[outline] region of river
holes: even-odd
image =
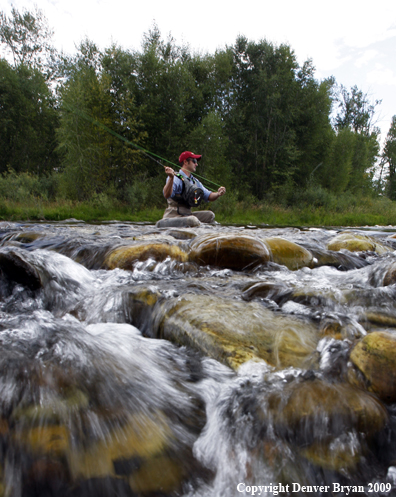
[[[396,228],[281,228],[266,226],[236,226],[204,225],[188,228],[159,228],[150,224],[111,222],[96,225],[70,220],[56,223],[0,222],[0,429],[1,453],[0,494],[9,497],[53,496],[70,497],[228,497],[254,495],[337,496],[346,495],[369,496],[396,495]]]

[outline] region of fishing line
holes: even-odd
[[[116,132],[111,129],[99,121],[93,118],[84,112],[64,103],[63,106],[69,111],[100,127],[109,133],[128,144],[134,147],[144,154],[147,157],[153,160],[163,167],[165,167],[158,159],[179,168],[181,170],[183,169],[178,165],[160,156],[155,154],[132,142]],[[201,176],[194,172],[194,176],[196,176],[219,187],[222,186],[208,179]],[[210,188],[209,187],[208,190],[215,191]]]

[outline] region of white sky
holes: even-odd
[[[54,32],[53,41],[56,47],[67,53],[74,53],[79,42],[87,37],[102,49],[110,46],[113,42],[125,49],[140,49],[143,36],[156,22],[165,40],[170,33],[178,44],[189,44],[191,51],[213,53],[217,49],[234,43],[238,35],[243,35],[254,42],[264,38],[275,44],[286,43],[293,49],[300,64],[310,57],[316,69],[315,77],[320,80],[333,74],[338,83],[350,88],[355,85],[370,96],[371,101],[382,100],[382,104],[377,109],[377,125],[381,130],[382,141],[387,134],[392,116],[396,114],[396,0],[378,0],[374,2],[351,0],[333,0],[329,2],[318,0],[245,0],[241,2],[217,2],[213,0],[188,1],[184,0],[119,1],[109,0],[39,0],[3,0],[2,11],[9,15],[13,4],[19,11],[24,8],[33,11],[36,5],[42,10]]]

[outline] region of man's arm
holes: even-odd
[[[169,167],[165,167],[165,173],[167,174],[168,178],[168,179],[163,189],[163,193],[166,200],[167,199],[172,196],[174,177],[175,173],[173,169]]]
[[[214,201],[218,199],[218,198],[226,193],[226,188],[224,187],[220,187],[217,192],[211,192],[208,199],[210,201]]]

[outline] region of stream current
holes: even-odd
[[[159,229],[149,224],[111,223],[92,225],[73,221],[56,223],[0,223],[0,494],[9,497],[52,496],[227,497],[253,495],[348,495],[369,496],[394,495],[396,487],[396,398],[396,371],[388,364],[376,371],[392,393],[376,390],[358,367],[357,347],[369,334],[396,338],[396,286],[390,276],[396,260],[396,227],[349,230],[375,241],[382,250],[329,250],[328,245],[342,229],[209,226],[181,229]],[[274,257],[241,267],[233,260],[206,264],[199,258],[158,254],[158,242],[188,254],[195,239],[238,237],[246,243],[271,238],[289,240],[313,255],[307,264],[282,263]],[[109,255],[118,249],[135,245],[152,247],[123,264],[109,264]]]

